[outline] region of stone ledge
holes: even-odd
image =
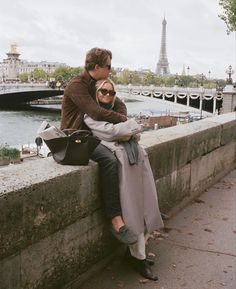
[[[61,166],[54,162],[52,158],[48,158],[0,169],[1,184],[0,189],[0,209],[2,216],[0,220],[0,277],[1,283],[0,288],[9,289],[35,288],[39,289],[60,288],[71,282],[94,264],[108,256],[117,245],[109,233],[108,228],[102,215],[97,164],[90,162],[89,166]],[[235,113],[225,115],[211,118],[188,124],[143,134],[141,142],[147,149],[159,192],[160,207],[164,213],[177,207],[186,200],[190,201],[236,166],[236,122]]]

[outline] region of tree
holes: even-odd
[[[28,82],[28,74],[26,73],[20,73],[19,76],[20,81],[23,82]]]
[[[35,68],[30,74],[31,79],[38,80],[46,80],[47,76],[46,72],[41,68]]]
[[[230,32],[236,31],[236,1],[234,0],[219,0],[219,4],[222,8],[223,10],[223,14],[219,15],[219,16],[225,23],[227,27],[229,33]]]
[[[68,82],[71,78],[80,73],[83,69],[79,67],[70,67],[60,66],[59,68],[58,66],[52,74],[52,77],[56,78],[56,79],[64,82]]]

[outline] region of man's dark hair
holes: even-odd
[[[110,50],[94,47],[96,48],[93,48],[87,52],[85,62],[85,69],[89,71],[94,69],[96,64],[100,66],[100,67],[104,67],[107,63],[107,62],[109,56],[111,60],[112,58],[112,53]]]

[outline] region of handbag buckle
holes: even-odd
[[[76,143],[81,143],[81,140],[80,139],[76,139],[75,142]]]

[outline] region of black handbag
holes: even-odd
[[[97,137],[93,136],[91,132],[87,130],[78,130],[66,129],[62,131],[68,136],[64,137],[56,138],[48,140],[44,140],[51,152],[53,157],[56,162],[65,165],[88,165],[89,159],[92,153],[97,146],[101,142]]]

